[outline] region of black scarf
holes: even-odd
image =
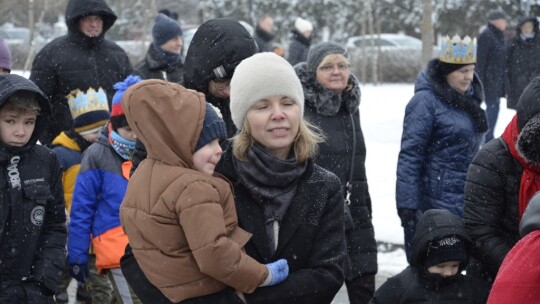
[[[292,38],[304,45],[308,47],[310,46],[311,42],[311,37],[309,38],[307,38],[298,31],[299,30],[293,29],[291,32],[291,34]]]
[[[345,107],[348,113],[356,113],[358,110],[360,102],[361,93],[358,81],[354,75],[350,74],[347,87],[340,96],[333,91],[325,88],[318,83],[313,74],[308,72],[307,69],[306,63],[302,63],[294,67],[302,84],[306,103],[313,108],[314,108],[317,113],[324,116],[335,116],[339,111],[342,105]]]
[[[428,64],[427,71],[428,77],[432,80],[431,83],[435,93],[441,97],[443,101],[447,103],[451,106],[464,112],[471,116],[476,132],[481,133],[486,132],[488,128],[487,120],[485,112],[480,106],[480,105],[484,98],[482,85],[475,73],[470,92],[463,94],[460,93],[451,87],[446,80],[444,75],[439,70],[439,59],[433,59]]]
[[[273,221],[281,222],[296,193],[298,181],[305,171],[307,167],[307,161],[299,165],[294,157],[284,160],[276,158],[265,152],[261,146],[254,144],[247,153],[247,161],[240,161],[233,157],[233,164],[238,175],[240,183],[244,185],[249,192],[254,201],[262,207],[264,214],[266,232],[272,243],[271,248],[275,249],[274,242]]]

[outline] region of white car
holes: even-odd
[[[382,50],[389,49],[415,49],[422,50],[422,42],[420,39],[410,36],[402,34],[386,34],[380,34],[380,45]],[[361,48],[364,43],[366,48],[370,48],[372,44],[371,43],[372,38],[373,40],[373,44],[376,49],[379,44],[379,35],[375,34],[374,33],[373,37],[369,35],[363,36],[357,36],[349,37],[346,44],[346,48]]]

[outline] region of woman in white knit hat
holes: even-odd
[[[254,235],[245,246],[247,253],[260,262],[286,258],[290,270],[288,278],[279,285],[261,288],[246,297],[247,303],[330,303],[343,284],[344,277],[343,266],[345,259],[344,222],[344,205],[339,179],[332,173],[314,164],[313,159],[323,135],[303,119],[304,97],[301,84],[292,66],[283,58],[273,53],[260,53],[242,61],[238,66],[231,81],[231,98],[230,107],[233,121],[239,131],[225,151],[216,171],[226,176],[233,183],[237,212],[240,226]]]
[[[313,25],[307,20],[299,17],[295,20],[294,27],[290,34],[289,42],[287,59],[291,65],[306,61],[309,50],[311,43],[311,38],[313,30]]]

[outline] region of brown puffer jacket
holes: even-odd
[[[146,80],[133,86],[126,91],[122,102],[124,111],[131,127],[148,150],[148,158],[142,162],[131,178],[120,212],[121,220],[136,259],[147,278],[172,302],[178,302],[186,299],[218,292],[228,286],[249,294],[268,277],[267,268],[247,255],[242,249],[252,235],[237,226],[237,217],[231,188],[226,180],[215,176],[210,176],[195,170],[192,160],[192,154],[203,126],[206,105],[204,95],[175,84],[159,80]]]

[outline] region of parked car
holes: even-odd
[[[346,44],[346,48],[361,48],[363,44],[368,48],[372,46],[371,41],[373,38],[373,45],[378,48],[379,42],[382,50],[391,49],[415,49],[422,50],[422,42],[420,39],[410,36],[402,34],[395,34],[385,33],[380,35],[380,40],[379,35],[375,34],[372,39],[371,35],[361,36],[357,36],[349,37]]]
[[[4,39],[4,41],[8,44],[27,44],[29,39],[29,30],[28,28],[9,26],[3,26],[1,27],[0,28],[0,38]]]

